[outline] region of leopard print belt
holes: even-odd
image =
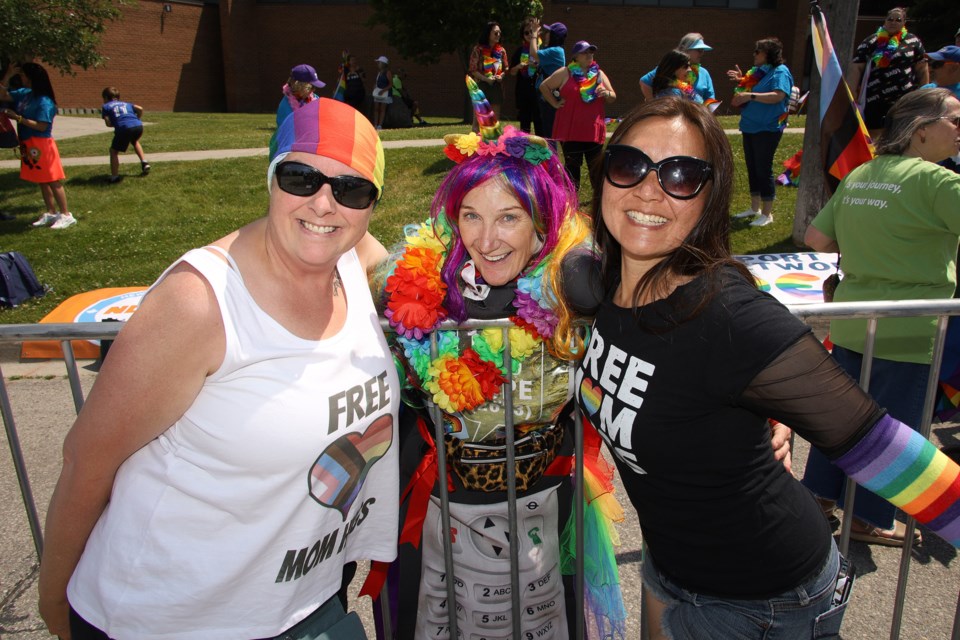
[[[475,491],[492,492],[507,490],[507,466],[505,437],[481,442],[467,442],[448,435],[445,439],[448,462],[466,489]],[[551,425],[515,440],[514,445],[517,489],[523,491],[536,484],[540,479],[561,448],[564,438],[564,428],[560,425]]]

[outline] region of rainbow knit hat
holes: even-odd
[[[378,189],[378,198],[383,195],[384,173],[384,156],[382,144],[374,127],[361,113],[345,103],[321,97],[292,112],[281,125],[277,133],[277,151],[271,162],[267,176],[269,190],[276,165],[291,152],[302,152],[323,156],[342,162],[355,170],[363,177],[372,181]]]

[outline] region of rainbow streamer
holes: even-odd
[[[342,50],[342,61],[338,68],[339,76],[339,81],[332,97],[336,100],[343,102],[345,100],[346,80],[346,76],[349,71],[349,63],[348,65],[349,53],[347,50]]]
[[[481,138],[486,141],[492,141],[498,139],[503,132],[501,124],[500,124],[485,95],[475,82],[473,78],[468,75],[466,77],[466,84],[477,118]]]

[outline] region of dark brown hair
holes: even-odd
[[[729,213],[733,182],[733,162],[731,148],[724,132],[713,115],[704,107],[679,96],[669,96],[643,103],[628,113],[612,135],[609,144],[618,144],[639,123],[649,118],[680,118],[699,132],[703,139],[708,162],[713,166],[712,178],[704,187],[706,199],[700,218],[680,246],[665,254],[662,260],[642,277],[633,293],[633,304],[636,308],[647,293],[660,297],[668,293],[671,281],[677,276],[718,275],[721,267],[732,266],[747,280],[754,281],[749,271],[743,264],[732,258],[729,245],[730,218]],[[602,215],[602,190],[608,188],[601,163],[593,165],[595,184],[600,185],[593,196],[592,209],[595,242],[602,259],[601,276],[604,290],[609,296],[620,283],[622,248],[606,227]],[[718,279],[712,276],[709,291],[681,321],[690,320],[706,306],[717,287]]]
[[[777,37],[769,37],[758,40],[755,48],[766,53],[767,63],[774,66],[784,64],[784,59],[782,54],[783,50],[782,42]]]

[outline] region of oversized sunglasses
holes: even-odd
[[[329,177],[310,165],[292,161],[278,163],[275,173],[279,187],[285,192],[296,196],[307,197],[314,195],[326,184],[330,185],[334,200],[341,205],[353,209],[365,209],[372,205],[377,198],[378,190],[374,183],[364,178],[355,176],[345,176]]]
[[[692,199],[698,195],[706,183],[712,176],[713,170],[711,164],[702,159],[686,156],[673,156],[656,163],[640,149],[627,145],[609,145],[606,150],[604,161],[604,176],[609,183],[620,188],[628,188],[636,186],[651,172],[655,172],[662,190],[671,197],[682,200]]]

